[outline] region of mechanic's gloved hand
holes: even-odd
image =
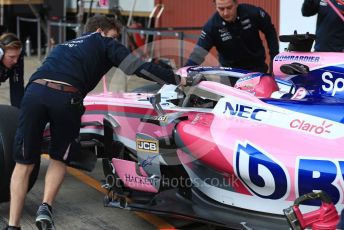
[[[205,81],[206,79],[203,74],[199,73],[195,73],[195,74],[188,75],[185,79],[186,80],[184,85],[187,86],[193,86],[198,84],[202,81]]]

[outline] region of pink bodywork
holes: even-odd
[[[172,127],[170,126],[159,128],[155,125],[145,123],[143,126],[139,118],[146,116],[156,116],[157,114],[153,109],[147,98],[150,94],[134,93],[109,93],[107,94],[102,94],[91,96],[87,96],[85,99],[85,103],[87,112],[82,116],[82,122],[95,121],[102,123],[105,115],[115,118],[120,125],[116,130],[116,134],[131,140],[135,140],[136,134],[140,132],[149,134],[154,137],[160,137],[168,135],[171,133]]]
[[[139,167],[139,168],[141,175],[136,174],[136,163],[131,161],[124,160],[113,158],[112,161],[113,165],[116,170],[117,175],[121,178],[122,181],[125,185],[127,187],[135,190],[156,193],[158,192],[156,188],[155,187],[151,185],[151,183],[142,167]]]
[[[292,114],[287,116],[286,120],[280,120],[281,126],[262,122],[255,123],[248,119],[241,119],[234,117],[211,113],[200,113],[179,124],[177,129],[179,134],[195,158],[200,160],[214,169],[231,174],[236,173],[233,167],[235,146],[239,143],[253,142],[257,147],[264,147],[264,151],[274,156],[275,159],[285,166],[290,180],[290,192],[286,200],[292,200],[299,195],[295,187],[295,170],[299,157],[322,158],[326,152],[329,159],[337,158],[344,143],[344,137],[336,138],[327,138],[341,126],[325,119],[315,120],[304,120],[314,125],[314,130],[303,130],[297,126],[303,118]],[[131,116],[157,115],[147,102],[142,103],[139,99],[144,99],[148,95],[120,94],[113,94],[110,98],[98,97],[87,97],[86,103],[90,101],[98,103],[87,105],[87,111],[104,111],[96,115],[91,113],[83,116],[83,121],[92,120],[97,120],[101,121],[104,114],[110,114],[122,125],[116,131],[116,134],[134,142],[137,132],[145,133],[155,137],[168,136],[172,130],[172,126],[162,127],[146,123],[142,124],[138,117]],[[226,95],[230,98],[235,98],[243,103],[252,104],[272,111],[277,110],[275,106],[267,104],[251,94],[237,89],[213,82],[206,81],[200,83],[200,87],[219,94]],[[237,185],[237,192],[245,194],[250,193],[240,181]],[[127,172],[133,172],[134,165],[124,164]],[[327,127],[325,131],[317,132],[315,127]],[[150,191],[153,187],[137,185]],[[120,117],[111,113],[123,113]],[[115,164],[119,165],[118,160],[113,159]],[[276,119],[271,113],[270,120]],[[98,104],[99,99],[102,103]]]
[[[344,57],[344,53],[324,52],[283,52],[279,54],[274,58],[273,67],[273,71],[276,77],[284,78],[289,76],[281,72],[280,66],[284,64],[289,64],[295,62],[301,63],[308,66],[311,70],[318,69],[324,67],[330,66],[334,66],[337,64],[343,64]]]

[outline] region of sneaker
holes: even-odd
[[[21,230],[21,228],[19,227],[12,226],[8,226],[3,230]]]
[[[52,212],[46,204],[41,204],[43,205],[40,205],[38,210],[37,213],[36,221],[36,225],[39,230],[55,230],[54,222],[53,221],[52,216]]]

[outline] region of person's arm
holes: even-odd
[[[276,31],[274,26],[272,23],[271,18],[268,13],[263,10],[262,8],[258,8],[259,11],[257,17],[256,15],[259,28],[264,34],[269,48],[269,52],[272,63],[273,58],[279,53],[279,44]]]
[[[320,0],[304,0],[301,11],[303,16],[309,17],[307,16],[312,16],[318,13],[319,6],[320,4]]]
[[[154,81],[160,84],[172,84],[176,85],[180,84],[180,76],[176,75],[173,71],[172,69],[168,69],[160,67],[159,65],[151,62],[144,62],[142,61],[140,65],[136,70],[134,73],[138,76],[148,80]]]
[[[11,72],[12,73],[9,78],[10,92],[10,97],[11,105],[19,108],[22,99],[24,94],[24,64],[23,55],[21,55],[16,66]]]
[[[177,75],[175,75],[172,69],[164,68],[157,64],[150,62],[146,62],[134,55],[124,46],[118,42],[110,41],[107,48],[109,57],[112,61],[113,65],[121,69],[125,74],[130,75],[134,74],[138,76],[147,80],[154,81],[160,84],[180,84],[180,77]]]
[[[212,26],[209,22],[203,28],[203,29],[196,45],[194,49],[186,63],[185,66],[190,66],[199,65],[203,63],[209,51],[214,45],[213,36],[211,32]]]

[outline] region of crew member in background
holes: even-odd
[[[312,16],[317,14],[316,35],[314,50],[320,52],[344,52],[344,23],[340,17],[330,6],[326,0],[304,0],[302,7],[302,15],[307,17]],[[344,9],[344,1],[340,0],[330,0],[337,8],[343,15]]]
[[[266,63],[266,57],[265,50],[259,32],[260,30],[264,33],[269,49],[271,64],[273,59],[279,53],[279,44],[275,28],[268,13],[259,7],[247,4],[238,4],[238,0],[213,0],[217,11],[204,26],[196,46],[185,65],[187,66],[200,65],[204,60],[209,51],[212,47],[216,47],[218,53],[221,66],[237,68],[253,71],[264,72],[268,72],[268,66]]]
[[[24,61],[22,49],[22,44],[15,34],[11,33],[5,33],[0,36],[0,57],[1,61],[0,66],[0,82],[2,83],[8,80],[10,88],[10,99],[11,105],[19,108],[24,92]]]

